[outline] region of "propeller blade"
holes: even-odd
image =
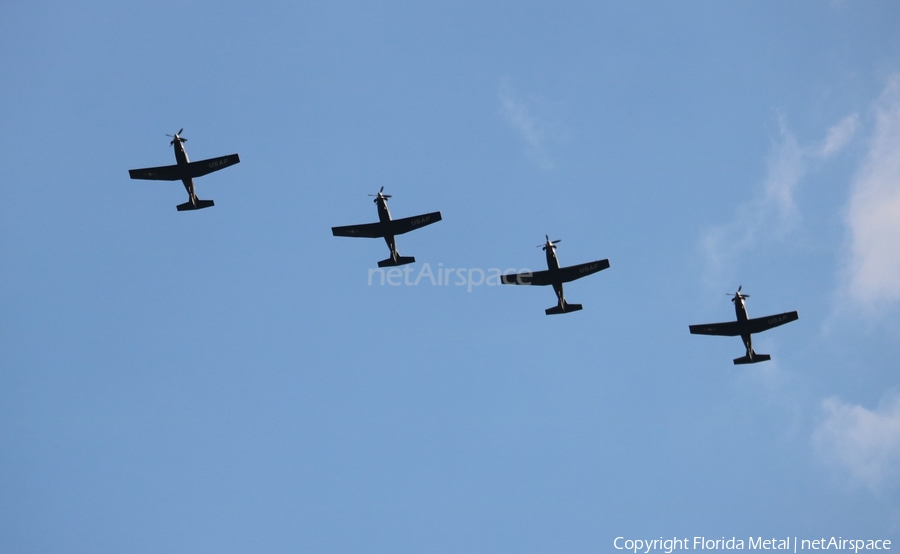
[[[741,294],[742,286],[739,286],[738,290],[734,293],[726,293],[726,295],[731,296],[732,301],[734,302],[736,298],[738,298],[745,299],[750,297],[750,295],[748,294]]]
[[[545,234],[545,239],[547,242],[543,244],[538,246],[539,247],[546,247],[546,244],[549,243],[552,245],[554,245],[562,241],[559,239],[554,241],[550,241],[549,236]]]
[[[170,141],[170,145],[174,145],[174,144],[176,140],[182,142],[182,143],[187,141],[187,139],[180,136],[180,135],[183,131],[182,127],[176,134],[172,135],[166,134],[167,137],[171,137],[173,141]]]

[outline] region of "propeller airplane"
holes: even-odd
[[[440,211],[399,219],[393,221],[386,202],[392,197],[383,193],[384,187],[382,186],[378,193],[374,195],[380,222],[366,224],[332,227],[333,236],[373,238],[384,238],[390,251],[390,257],[377,263],[379,267],[398,266],[415,262],[415,258],[411,256],[407,257],[400,256],[396,246],[395,236],[409,232],[442,220]]]
[[[756,354],[752,347],[752,334],[762,332],[798,319],[798,311],[793,311],[749,320],[744,300],[750,296],[741,293],[742,285],[738,289],[731,299],[734,304],[737,321],[720,323],[693,325],[689,326],[691,334],[726,336],[741,336],[746,349],[746,355],[733,360],[735,365],[763,362],[771,359],[769,354]],[[732,293],[727,293],[730,297]]]
[[[180,136],[183,131],[183,128],[173,135],[165,135],[172,138],[170,145],[174,147],[177,164],[173,165],[149,168],[129,170],[129,174],[132,179],[176,181],[180,179],[189,195],[189,201],[177,206],[178,211],[203,209],[214,205],[214,201],[197,199],[193,179],[238,163],[240,159],[237,153],[225,156],[200,161],[190,162],[183,145],[188,139]]]
[[[582,304],[570,304],[564,299],[563,284],[603,270],[610,267],[608,259],[599,260],[568,267],[561,268],[556,253],[556,246],[561,240],[550,241],[549,235],[545,235],[546,243],[536,246],[545,250],[548,270],[535,272],[527,272],[516,274],[508,274],[501,276],[501,284],[526,285],[535,285],[539,286],[552,285],[558,300],[558,305],[545,310],[546,315],[561,314],[581,310]]]

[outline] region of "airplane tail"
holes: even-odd
[[[766,354],[758,354],[751,350],[749,355],[742,357],[734,359],[733,361],[735,365],[748,364],[756,363],[770,360],[771,359],[770,355]]]
[[[214,200],[203,200],[197,199],[195,203],[189,201],[185,203],[178,205],[177,208],[178,211],[184,211],[201,209],[214,206]]]
[[[415,258],[411,256],[407,257],[402,256],[398,256],[396,259],[392,257],[378,262],[378,266],[382,268],[403,265],[413,263],[415,262]]]
[[[582,304],[570,304],[564,301],[562,305],[558,305],[551,308],[546,309],[545,312],[546,315],[551,315],[567,313],[582,310]]]

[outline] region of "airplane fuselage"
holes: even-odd
[[[555,246],[548,240],[544,247],[548,268],[551,273],[557,272],[560,268],[559,262],[556,253]],[[563,284],[560,282],[553,282],[552,286],[558,299],[558,304],[561,308],[565,302],[564,295]]]
[[[173,140],[173,144],[174,148],[176,161],[178,166],[186,168],[190,162],[182,141],[177,135]],[[196,197],[193,180],[190,176],[187,176],[182,178],[183,185],[188,193],[192,203],[195,201]],[[187,175],[187,170],[185,169],[183,174]]]
[[[189,163],[188,156],[184,148],[182,140],[176,138],[173,142],[176,160],[179,166],[186,165]]]
[[[379,191],[379,193],[375,200],[377,206],[379,221],[384,225],[385,229],[390,229],[390,224],[392,218],[387,205],[387,200]],[[390,250],[391,257],[396,259],[398,255],[396,248],[395,235],[385,232],[384,239]]]
[[[391,215],[388,208],[386,199],[380,195],[375,201],[377,205],[379,220],[382,223],[389,223],[392,219]]]
[[[735,307],[736,317],[739,322],[748,321],[748,316],[745,304],[744,299],[736,295],[735,300]]]
[[[743,323],[749,320],[745,304],[744,299],[738,292],[733,299],[734,301],[736,317],[738,322]],[[752,335],[749,333],[743,333],[741,337],[747,351],[747,356],[749,356],[753,350],[752,347]]]
[[[555,246],[551,245],[549,244],[544,246],[547,262],[548,268],[551,272],[557,270],[560,268],[558,260],[555,249]]]

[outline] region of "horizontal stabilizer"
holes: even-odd
[[[582,310],[582,304],[572,304],[566,303],[561,307],[558,305],[551,308],[546,309],[545,312],[546,315],[551,315],[567,313]]]
[[[409,257],[399,256],[396,260],[396,262],[394,258],[390,258],[378,262],[378,266],[382,268],[403,265],[413,263],[415,262],[415,258],[411,256]]]
[[[185,203],[178,205],[177,208],[178,211],[184,211],[201,209],[214,206],[214,200],[203,200],[197,199],[195,203],[189,201]]]
[[[757,354],[753,351],[750,355],[739,358],[734,359],[733,361],[735,365],[748,364],[756,363],[770,360],[771,359],[770,355],[766,354]]]

